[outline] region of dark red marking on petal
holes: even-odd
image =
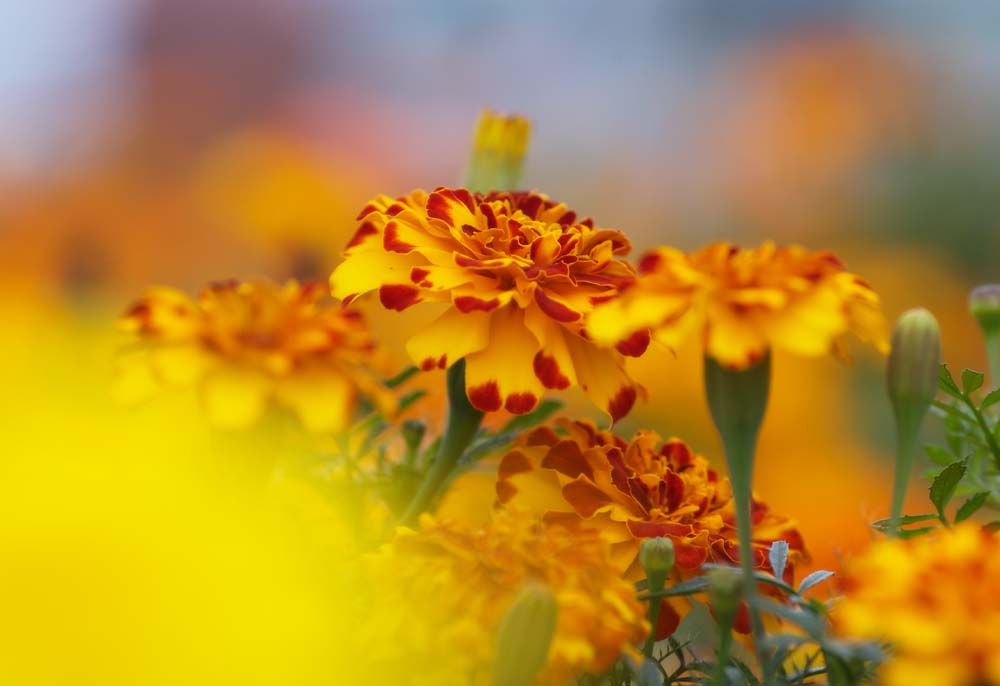
[[[632,357],[639,357],[645,353],[649,345],[651,338],[649,329],[645,329],[637,331],[627,338],[617,343],[615,347],[621,354]]]
[[[487,312],[491,311],[499,306],[500,302],[498,298],[493,298],[489,300],[480,299],[473,296],[458,296],[453,301],[456,308],[463,313],[468,313],[474,311],[482,311]]]
[[[479,230],[475,227],[471,225],[467,224],[463,224],[461,228],[462,232],[466,235],[471,237],[476,234]]]
[[[520,392],[508,395],[505,402],[504,407],[507,411],[513,414],[525,414],[531,411],[537,405],[538,399],[533,393],[527,392]]]
[[[585,458],[578,444],[574,441],[566,440],[560,442],[551,448],[541,462],[542,467],[552,469],[571,478],[575,478],[583,474],[593,479],[594,475],[592,467]]]
[[[535,446],[542,445],[552,447],[556,445],[562,440],[555,432],[552,428],[545,426],[541,426],[531,431],[524,440],[526,446]]]
[[[413,267],[410,272],[410,280],[414,283],[426,287],[433,285],[427,280],[431,270],[419,267]]]
[[[531,471],[533,468],[529,459],[519,450],[514,450],[503,457],[499,466],[497,476],[501,479],[506,478],[515,474]]]
[[[467,388],[467,395],[470,402],[478,411],[485,412],[498,411],[502,406],[502,400],[499,391],[498,383],[494,380],[491,380],[478,386]]]
[[[402,311],[420,301],[420,293],[418,289],[412,286],[404,284],[388,284],[380,287],[379,292],[380,301],[384,307],[397,311]]]
[[[649,492],[647,487],[640,477],[636,476],[628,479],[628,488],[627,492],[637,501],[644,511],[649,512],[652,508],[652,504],[649,497]]]
[[[536,288],[535,293],[535,298],[536,302],[544,313],[551,318],[557,321],[564,322],[573,322],[577,321],[581,318],[581,314],[548,296],[542,288]]]
[[[607,459],[611,466],[611,475],[612,483],[621,491],[625,493],[629,493],[628,480],[628,471],[625,465],[621,450],[613,448],[606,452]]]
[[[345,250],[348,250],[361,244],[370,236],[377,234],[379,232],[371,222],[363,222],[356,231],[353,236],[347,244]]]
[[[535,356],[533,362],[534,371],[536,376],[546,388],[560,390],[570,387],[570,380],[562,372],[555,357],[544,354],[544,351],[538,351]]]
[[[360,220],[370,214],[379,210],[378,206],[373,203],[370,203],[365,205],[357,216],[355,220]]]
[[[680,618],[678,614],[666,598],[664,598],[661,603],[656,630],[656,641],[666,640],[676,631],[680,623]]]
[[[385,213],[387,216],[394,217],[399,214],[406,209],[407,209],[406,205],[400,202],[395,202],[386,209]]]
[[[637,266],[638,270],[641,274],[648,274],[655,271],[662,260],[662,257],[657,253],[651,252],[642,256],[638,262]]]
[[[666,495],[668,510],[673,512],[682,503],[684,491],[684,482],[682,478],[672,471],[667,471],[664,477],[664,482],[666,486]]]
[[[638,395],[634,386],[623,386],[609,402],[608,406],[608,410],[613,422],[616,422],[627,414],[632,408]]]
[[[502,505],[510,501],[517,493],[517,489],[510,483],[508,481],[498,480],[495,486],[495,490],[498,503]]]
[[[400,253],[408,253],[413,251],[415,246],[400,239],[399,236],[399,225],[395,222],[390,222],[384,227],[383,234],[383,247],[386,251]]]

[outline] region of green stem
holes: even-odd
[[[715,671],[712,682],[714,686],[727,686],[727,680],[725,674],[725,669],[730,660],[730,656],[732,643],[732,631],[733,617],[729,617],[724,621],[719,622],[720,635],[717,655],[717,659]]]
[[[993,457],[997,469],[1000,470],[1000,447],[989,426],[976,404],[967,394],[962,393],[962,399],[974,416],[983,434],[988,447]]]
[[[896,418],[897,432],[897,447],[893,491],[890,516],[890,524],[888,532],[891,537],[896,537],[912,469],[912,465],[920,429],[925,411],[915,411],[898,413]]]
[[[651,627],[649,636],[643,648],[643,652],[647,657],[652,658],[653,649],[656,642],[656,635],[660,612],[663,600],[658,598],[649,600],[648,617]]]
[[[1000,387],[1000,329],[992,331],[984,332],[984,338],[988,364],[990,375],[990,388],[994,389]]]
[[[447,392],[449,404],[449,412],[446,430],[435,457],[401,520],[404,525],[412,524],[421,513],[432,508],[442,486],[451,475],[458,461],[476,434],[484,414],[471,406],[466,395],[465,386],[465,362],[462,358],[447,370]]]

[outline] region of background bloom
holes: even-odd
[[[382,683],[488,684],[496,631],[506,610],[527,582],[550,587],[558,605],[556,633],[538,683],[563,686],[583,672],[602,673],[622,653],[644,638],[648,629],[643,604],[638,601],[633,587],[609,560],[607,544],[594,530],[544,525],[528,513],[498,512],[492,521],[479,529],[422,515],[419,530],[401,529],[392,543],[371,559],[370,584],[376,590],[367,620],[358,631],[358,659],[371,663]]]
[[[843,354],[843,338],[850,332],[884,352],[887,348],[886,328],[877,296],[863,280],[846,271],[834,254],[823,252],[810,252],[798,246],[777,247],[769,242],[748,251],[719,241],[691,254],[663,246],[645,255],[639,262],[640,279],[620,297],[594,310],[587,327],[596,341],[608,343],[624,340],[638,332],[651,328],[656,338],[672,349],[689,335],[703,334],[707,353],[724,365],[743,369],[762,357],[770,347],[810,357],[835,352]]]
[[[703,563],[736,563],[739,557],[732,493],[728,479],[720,478],[703,457],[692,452],[686,444],[676,438],[663,442],[655,432],[640,431],[628,442],[607,431],[599,431],[590,422],[562,420],[565,438],[546,426],[532,432],[500,462],[496,489],[499,502],[542,512],[548,521],[586,521],[588,526],[596,526],[612,544],[616,562],[631,580],[643,576],[637,558],[641,539],[660,536],[672,539],[676,556],[675,570],[679,579],[695,576]],[[753,502],[754,541],[754,566],[764,571],[771,570],[767,552],[774,540],[787,540],[792,555],[784,573],[789,582],[794,574],[794,563],[805,559],[805,546],[793,520],[769,512],[765,503]],[[686,607],[682,601],[661,617],[661,629],[670,634]]]
[[[272,400],[293,410],[307,429],[318,432],[342,430],[351,421],[360,395],[366,396],[387,412],[394,406],[394,397],[380,385],[372,367],[378,363],[378,350],[360,312],[321,304],[326,291],[318,282],[304,285],[289,280],[283,287],[267,282],[229,282],[208,286],[195,301],[175,289],[159,288],[150,291],[130,308],[122,320],[122,329],[135,335],[138,345],[123,355],[118,390],[124,396],[137,396],[160,384],[198,385],[205,408],[213,422],[224,427],[246,427],[260,417]]]
[[[996,591],[996,581],[1000,576],[1000,539],[970,521],[954,528],[911,540],[885,539],[848,563],[844,597],[834,608],[833,620],[842,636],[888,641],[891,645],[891,656],[881,671],[881,683],[890,686],[929,683],[945,685],[1000,683],[1000,603]]]
[[[461,189],[439,188],[429,194],[419,190],[395,200],[382,195],[364,208],[360,216],[361,225],[345,251],[345,260],[331,275],[332,293],[348,302],[365,292],[377,290],[383,307],[400,311],[420,302],[438,302],[450,305],[438,319],[410,340],[407,347],[413,362],[424,369],[443,368],[465,357],[467,392],[471,405],[484,412],[504,409],[517,415],[532,410],[545,389],[564,389],[578,385],[616,421],[630,410],[640,389],[624,372],[622,354],[641,355],[649,341],[644,330],[611,349],[598,348],[589,339],[582,326],[594,303],[615,297],[621,287],[635,276],[632,267],[617,256],[626,254],[631,246],[622,232],[594,227],[590,219],[578,221],[575,213],[535,192],[477,194]]]

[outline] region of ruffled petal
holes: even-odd
[[[449,308],[442,315],[411,338],[406,345],[407,352],[414,364],[426,371],[436,368],[443,369],[472,353],[482,350],[490,343],[490,312],[475,310],[465,313]]]
[[[543,391],[543,387],[535,375],[533,367],[533,359],[539,347],[539,343],[525,325],[522,311],[511,305],[491,313],[489,340],[487,347],[466,357],[466,388],[471,405],[482,411],[495,411],[503,409],[515,414],[527,413],[534,409]]]

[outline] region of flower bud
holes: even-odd
[[[521,171],[530,136],[530,122],[520,115],[502,115],[489,110],[483,110],[477,123],[470,160],[466,185],[471,191],[484,192],[491,189],[504,190],[514,190],[520,182]]]
[[[1000,331],[1000,284],[990,284],[980,286],[972,290],[969,297],[969,309],[987,335]]]
[[[650,591],[656,591],[662,589],[670,572],[674,566],[675,556],[674,546],[670,538],[663,537],[643,539],[640,546],[638,557],[640,563],[646,574]]]
[[[558,608],[554,592],[546,586],[531,584],[524,587],[509,608],[502,619],[498,630],[493,670],[492,686],[527,686],[534,683],[537,675],[545,665],[551,643],[555,633]]]
[[[741,587],[742,581],[740,572],[736,567],[715,567],[708,573],[708,589],[710,604],[720,623],[730,624],[737,613],[741,600]]]
[[[902,404],[912,403],[926,406],[931,403],[937,391],[941,352],[940,331],[937,321],[930,312],[922,308],[907,310],[897,321],[892,338],[892,348],[888,361],[887,374],[888,392],[898,415],[903,409]],[[925,406],[920,416],[927,411]]]

